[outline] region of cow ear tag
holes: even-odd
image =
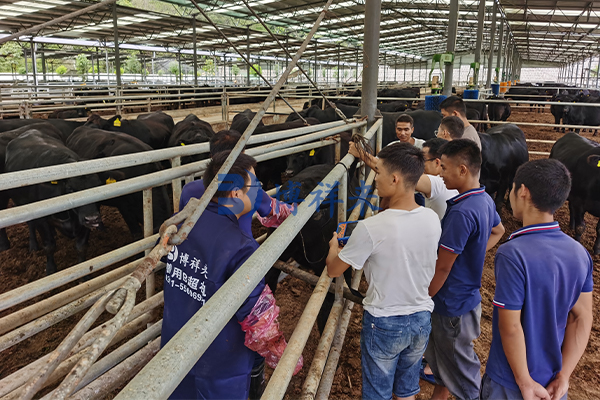
[[[113,124],[115,127],[119,127],[121,126],[121,122],[118,118],[116,119],[115,120]]]
[[[181,142],[180,144],[181,146],[185,146],[185,143]]]
[[[50,183],[54,185],[57,185],[58,183],[58,181],[51,181]],[[600,160],[599,163],[600,165]]]
[[[108,177],[110,178],[106,179],[106,184],[109,184],[116,183],[116,180],[115,179]]]
[[[311,157],[315,155],[315,150],[314,149],[310,151],[309,156],[311,156]]]
[[[600,169],[600,159],[597,164],[597,168],[598,166]]]

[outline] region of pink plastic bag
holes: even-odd
[[[265,358],[266,364],[272,368],[276,367],[287,345],[287,343],[283,335],[279,330],[279,326],[277,319],[279,312],[279,308],[275,303],[275,299],[268,285],[265,285],[264,289],[255,305],[248,316],[240,323],[243,331],[246,332],[245,337],[245,345],[250,349],[257,352]],[[293,374],[297,374],[303,366],[303,359],[301,355]]]
[[[264,217],[258,216],[258,219],[263,226],[268,227],[278,227],[289,215],[293,213],[297,206],[296,204],[290,205],[283,202],[279,202],[275,199],[271,197],[271,212],[268,216]]]

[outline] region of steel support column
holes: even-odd
[[[403,74],[403,81],[406,82],[406,75],[407,61],[406,54],[404,57]]]
[[[374,123],[375,119],[377,100],[378,66],[380,31],[381,0],[366,0],[365,7],[364,33],[362,86],[361,107],[360,111],[362,116],[366,115],[369,127]]]
[[[506,78],[507,59],[509,56],[508,47],[510,36],[510,32],[508,28],[506,31],[506,38],[505,38],[503,47],[507,47],[507,51],[504,54],[502,62],[502,73],[500,76],[500,80],[505,82]],[[504,50],[503,48],[502,51]]]
[[[478,21],[476,37],[476,46],[474,58],[474,63],[481,63],[481,54],[483,38],[483,34],[485,17],[485,4],[486,0],[480,0],[478,11]],[[476,88],[478,85],[479,77],[479,70],[474,70],[473,81]]]
[[[247,52],[246,56],[248,61],[250,62],[246,64],[247,80],[247,84],[249,87],[251,82],[250,79],[250,63],[252,62],[250,58],[250,34],[249,27],[247,27]]]
[[[116,79],[117,89],[120,90],[122,85],[121,78],[120,63],[119,42],[119,38],[117,18],[117,4],[113,2],[113,19],[114,41],[115,67],[116,75]]]
[[[500,82],[500,70],[503,54],[503,50],[504,28],[504,21],[501,19],[499,26],[499,35],[498,50],[496,64],[496,77],[495,82],[498,83]]]
[[[454,52],[455,50],[456,41],[458,24],[459,8],[459,0],[451,0],[450,5],[449,20],[448,31],[447,52]],[[454,62],[445,65],[445,72],[444,81],[443,94],[447,96],[451,96],[452,94],[453,70],[454,68]]]
[[[599,79],[600,75],[600,55],[598,55],[598,65],[596,71],[596,83],[595,87],[598,88]]]
[[[340,67],[340,55],[341,47],[338,43],[337,65],[337,83],[338,89],[339,91],[340,83],[341,74]]]
[[[46,82],[47,82],[47,68],[45,54],[45,50],[42,44],[41,53],[41,61],[42,67],[43,81]]]
[[[194,82],[194,86],[198,86],[198,77],[197,54],[197,26],[196,17],[194,14],[192,17],[192,27],[193,31],[192,33],[193,55],[193,64]]]
[[[30,43],[31,43],[32,59],[32,65],[33,79],[35,90],[37,93],[38,87],[37,68],[36,45],[33,41],[33,38],[31,38]]]
[[[576,64],[574,79],[574,84],[577,85],[579,80],[579,62],[574,63]]]
[[[495,39],[496,31],[496,22],[497,8],[498,6],[496,1],[494,1],[492,11],[492,22],[490,34],[490,46],[488,60],[488,66],[486,84],[486,88],[490,88],[491,86],[493,66],[494,54]]]

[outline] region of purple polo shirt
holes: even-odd
[[[591,292],[593,288],[593,262],[587,250],[579,243],[561,231],[557,222],[543,224],[531,225],[515,231],[510,237],[508,241],[500,246],[495,256],[495,272],[496,284],[492,328],[493,337],[486,371],[492,380],[505,387],[515,390],[519,390],[503,349],[498,324],[498,308],[513,310],[521,310],[521,322],[525,336],[527,360],[530,376],[545,388],[562,368],[562,358],[561,349],[564,337],[568,314],[579,298],[581,292]]]
[[[434,312],[449,317],[460,316],[474,309],[481,301],[480,288],[487,243],[491,234],[491,230],[501,222],[492,199],[485,191],[485,186],[464,192],[448,200],[446,213],[442,221],[442,232],[439,247],[458,255],[454,263],[450,273],[443,286],[433,298],[435,306]]]

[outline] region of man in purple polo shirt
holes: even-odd
[[[451,392],[457,398],[466,400],[478,399],[481,380],[479,360],[473,348],[473,342],[480,334],[481,300],[480,290],[485,255],[502,237],[504,230],[492,199],[481,186],[478,179],[481,165],[481,152],[473,140],[459,139],[447,143],[440,148],[442,170],[440,174],[448,190],[456,189],[460,194],[447,201],[447,210],[442,222],[442,234],[440,239],[435,274],[428,289],[435,305],[432,315],[432,330],[425,356],[432,370],[436,383],[432,399],[446,399]]]
[[[571,182],[568,170],[557,160],[545,159],[524,163],[516,173],[510,198],[514,217],[523,221],[523,228],[515,231],[496,253],[495,264],[496,285],[492,326],[493,338],[481,390],[481,399],[566,399],[570,376],[586,348],[592,325],[593,262],[587,250],[579,243],[562,232],[552,215],[566,200],[570,190]]]

